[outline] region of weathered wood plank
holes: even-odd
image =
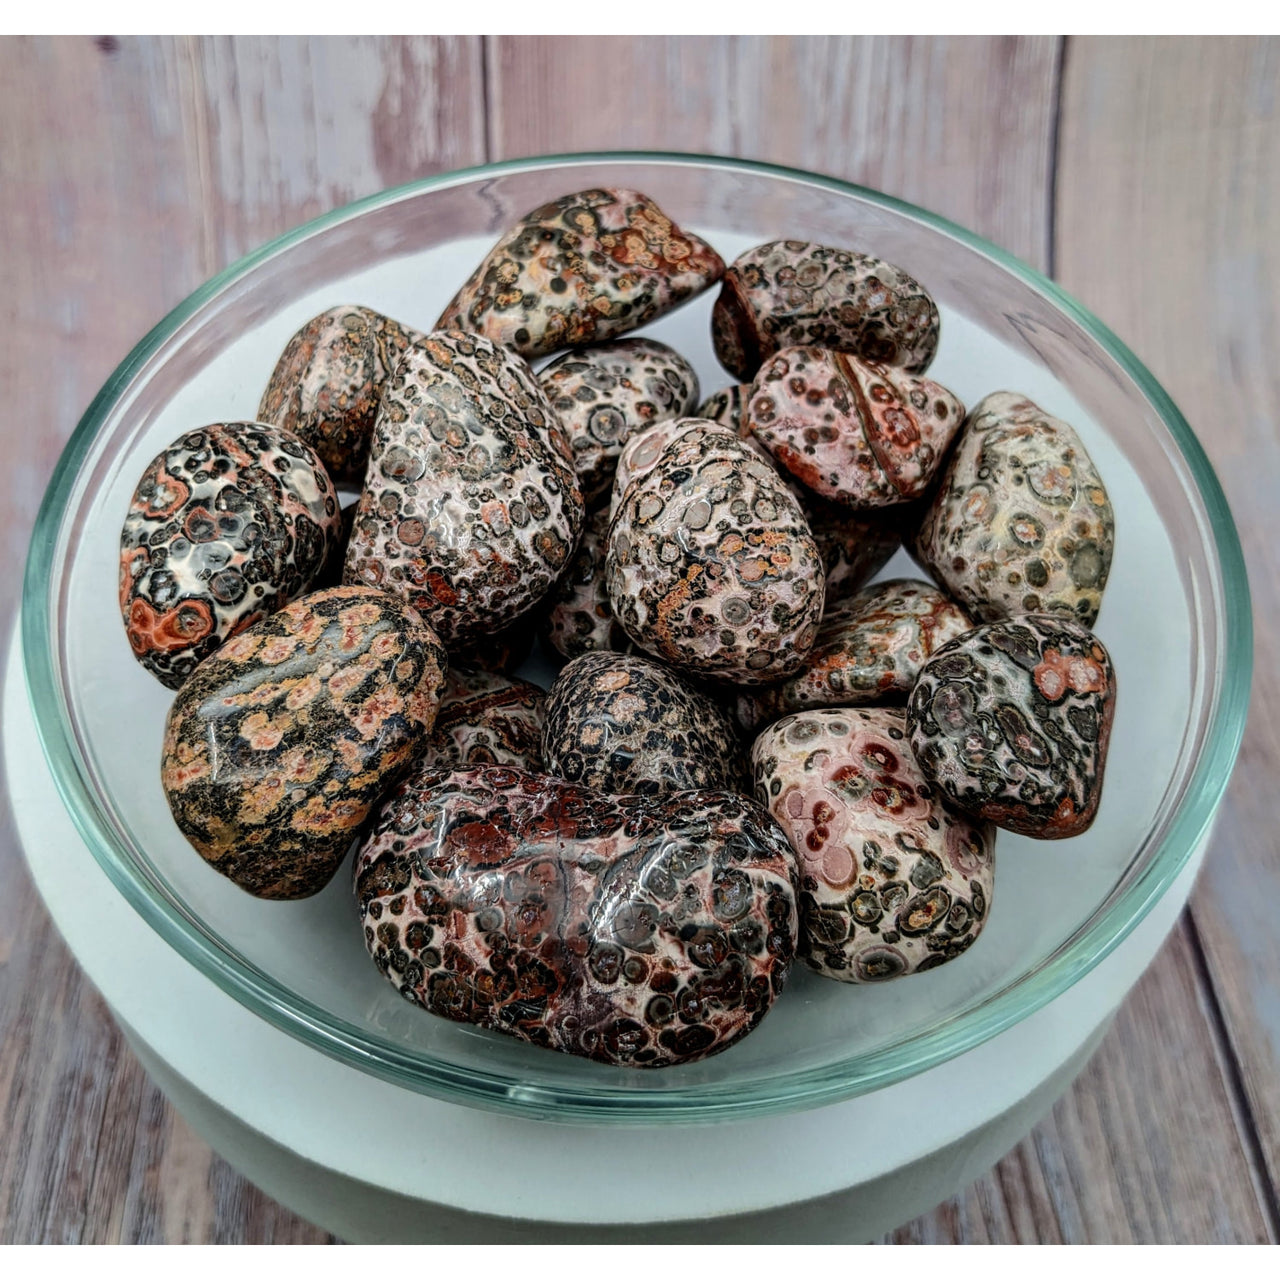
[[[1056,38],[641,37],[542,38],[490,37],[490,128],[495,158],[559,151],[626,148],[716,152],[807,168],[868,185],[936,210],[990,237],[1040,267],[1047,262],[1048,201],[1058,44]]]
[[[1190,927],[1184,918],[1119,1014],[1102,1046],[1072,1089],[1042,1124],[992,1171],[946,1205],[889,1236],[897,1243],[1265,1243],[1272,1239],[1266,1215],[1256,1193],[1246,1152],[1233,1135],[1236,1121],[1230,1091],[1216,1060],[1212,1010],[1204,1004]]]
[[[1059,278],[1124,336],[1172,394],[1203,442],[1231,503],[1248,562],[1255,619],[1253,698],[1244,747],[1192,910],[1258,1135],[1258,1154],[1267,1171],[1272,1214],[1280,1172],[1280,937],[1273,907],[1280,898],[1280,848],[1275,825],[1275,781],[1280,771],[1280,551],[1274,532],[1276,495],[1280,488],[1280,304],[1280,39],[1162,39],[1073,41],[1067,61],[1058,199]],[[1124,211],[1103,219],[1098,210]]]

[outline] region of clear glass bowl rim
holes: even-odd
[[[929,211],[855,183],[784,166],[713,155],[616,150],[527,157],[454,170],[393,187],[328,212],[272,240],[220,272],[186,298],[138,343],[103,385],[79,422],[57,464],[35,521],[22,592],[22,636],[28,689],[42,746],[63,802],[93,855],[125,898],[176,952],[231,996],[270,1023],[353,1067],[439,1099],[543,1120],[635,1124],[730,1120],[830,1104],[899,1082],[975,1047],[1045,1006],[1096,966],[1134,930],[1183,869],[1211,823],[1228,783],[1243,738],[1252,672],[1252,620],[1248,581],[1239,537],[1219,481],[1194,432],[1158,381],[1107,326],[1044,275],[985,239]],[[734,1082],[646,1093],[602,1085],[525,1086],[510,1078],[434,1060],[373,1039],[358,1027],[337,1021],[246,962],[217,948],[136,872],[100,810],[79,767],[52,657],[51,594],[57,584],[54,545],[81,465],[116,399],[159,347],[208,301],[265,260],[317,233],[410,195],[499,175],[559,166],[644,162],[735,170],[816,185],[866,201],[923,223],[989,258],[1079,325],[1124,369],[1155,408],[1187,464],[1207,513],[1221,574],[1224,640],[1216,696],[1201,754],[1164,841],[1139,875],[1046,963],[983,1004],[922,1033],[869,1054],[757,1082]]]

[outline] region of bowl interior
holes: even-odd
[[[1213,476],[1180,449],[1167,423],[1172,409],[1128,354],[1030,271],[935,218],[834,182],[731,162],[617,157],[516,164],[430,181],[329,216],[238,264],[183,305],[140,346],[95,401],[54,481],[32,551],[49,576],[28,589],[28,653],[38,722],[63,792],[96,854],[137,907],[181,952],[266,1017],[354,1064],[440,1096],[561,1119],[701,1119],[809,1105],[883,1085],[947,1058],[1038,1007],[1117,942],[1178,870],[1221,793],[1194,772],[1220,723],[1227,626],[1222,569],[1204,489]],[[116,605],[118,535],[134,484],[149,460],[176,435],[207,422],[254,418],[261,390],[286,340],[309,316],[339,302],[361,302],[425,330],[503,228],[543,200],[597,183],[638,187],[730,259],[752,244],[785,236],[854,246],[904,266],[932,291],[943,313],[941,349],[930,373],[970,404],[997,388],[1023,392],[1077,427],[1109,487],[1116,513],[1116,558],[1096,629],[1114,657],[1120,691],[1104,795],[1094,828],[1070,842],[1036,842],[1001,832],[991,921],[971,952],[935,971],[874,987],[843,986],[796,968],[789,987],[759,1030],[729,1052],[702,1063],[650,1074],[602,1067],[432,1017],[404,1002],[374,968],[363,947],[347,864],[322,894],[298,903],[255,901],[207,867],[176,830],[159,783],[160,740],[170,694],[132,659]],[[710,293],[643,330],[682,351],[697,368],[705,395],[730,381],[711,352]],[[532,659],[525,674],[545,685],[555,670],[545,653]],[[901,551],[882,576],[922,576]]]

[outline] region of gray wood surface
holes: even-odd
[[[100,383],[141,334],[210,273],[296,222],[392,183],[489,158],[577,149],[648,148],[723,152],[817,169],[902,195],[970,226],[1056,276],[1118,331],[1163,380],[1200,434],[1229,494],[1249,558],[1259,645],[1252,716],[1240,765],[1194,903],[1077,1084],[1027,1140],[957,1199],[893,1233],[893,1241],[1274,1241],[1280,1231],[1280,927],[1273,921],[1280,871],[1273,793],[1280,766],[1277,690],[1280,565],[1271,520],[1279,478],[1280,41],[1244,40],[657,38],[175,39],[0,39],[0,295],[7,324],[0,365],[9,411],[1,420],[0,518],[10,546],[23,546],[44,484],[64,441]],[[321,1241],[328,1238],[251,1187],[195,1137],[146,1078],[40,908],[7,818],[0,822],[0,1241]],[[18,556],[0,562],[0,617],[17,602]]]

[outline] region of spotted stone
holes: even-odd
[[[1106,487],[1074,429],[1018,394],[997,391],[972,409],[914,541],[917,559],[946,590],[982,622],[1025,613],[1063,613],[1090,628],[1096,620],[1113,558],[1116,521]]]
[[[530,359],[562,349],[603,342],[639,328],[710,287],[724,274],[724,261],[700,238],[679,228],[648,196],[626,188],[601,188],[566,195],[534,209],[502,237],[441,315],[436,327],[473,331]]]
[[[233,422],[210,425],[185,433],[150,463],[135,489],[120,536],[119,602],[130,646],[137,660],[168,687],[178,689],[198,664],[231,637],[308,590],[321,573],[341,529],[337,494],[316,452],[291,433],[266,424]]]
[[[454,772],[417,771],[386,804],[356,860],[355,888],[367,946],[378,968],[408,999],[435,1014],[512,1035],[529,1043],[614,1065],[651,1068],[690,1062],[727,1049],[760,1024],[783,987],[794,953],[797,929],[793,856],[775,822],[753,801],[721,792],[611,798],[548,776],[498,766]]]
[[[309,321],[290,339],[277,363],[261,399],[257,418],[294,432],[316,450],[335,483],[359,486],[363,480],[375,418],[383,387],[409,342],[422,335],[367,307],[346,305],[328,310]]]
[[[614,618],[605,583],[605,552],[610,512],[603,507],[588,515],[578,548],[569,566],[558,580],[549,597],[549,606],[542,620],[542,633],[553,648],[567,660],[585,653],[599,651],[627,651],[631,646],[630,639]]]
[[[318,892],[331,878],[369,814],[425,746],[434,723],[447,659],[438,638],[399,597],[358,587],[340,587],[298,599],[240,634],[200,665],[175,697],[166,722],[160,781],[180,831],[212,867],[255,896],[276,899],[301,898]]]
[[[823,976],[853,983],[873,982],[930,970],[959,956],[973,944],[989,917],[993,890],[995,833],[990,826],[948,809],[925,780],[906,742],[902,712],[888,708],[807,711],[785,718],[760,735],[751,751],[756,793],[783,828],[800,863],[800,956]]]
[[[775,473],[724,427],[703,423],[677,436],[648,471],[636,476],[627,487],[610,528],[606,556],[606,584],[614,614],[626,633],[645,650],[696,677],[751,684],[768,683],[797,670],[812,646],[823,609],[825,577],[819,553],[798,503]]]
[[[543,392],[526,363],[480,336],[440,331],[409,347],[383,393],[365,485],[350,539],[344,581],[395,591],[411,602],[451,648],[461,646],[510,623],[541,600],[573,554],[585,513],[571,464],[571,454]]]
[[[609,493],[617,460],[628,438],[659,422],[688,415],[698,400],[699,390],[696,372],[680,354],[664,344],[645,338],[631,338],[566,352],[543,370],[538,378],[564,429],[574,454],[574,466],[585,501],[591,506]]]
[[[783,682],[738,695],[737,720],[748,729],[757,727],[790,713],[814,708],[856,706],[906,701],[925,661],[944,644],[974,628],[971,618],[929,582],[896,579],[869,586],[849,599],[826,609],[814,646],[800,670]]]
[[[826,601],[829,606],[851,595],[867,582],[891,559],[901,542],[899,531],[890,522],[872,515],[854,513],[846,507],[818,496],[783,468],[752,432],[745,411],[752,389],[750,384],[739,384],[715,393],[699,407],[698,417],[718,422],[734,430],[744,442],[775,468],[799,502],[819,550],[826,573]]]
[[[731,721],[718,705],[661,664],[635,654],[587,653],[564,666],[549,693],[542,742],[547,771],[557,776],[611,795],[656,794],[704,788],[742,790],[745,784],[741,745]]]
[[[903,270],[868,255],[809,242],[773,241],[744,252],[727,270],[712,316],[713,341],[719,362],[742,383],[752,379],[761,365],[786,346],[814,346],[845,351],[867,360],[899,367],[911,373],[922,373],[934,359],[941,327],[937,307],[927,291]]]
[[[423,767],[451,769],[492,764],[506,765],[541,772],[543,768],[541,743],[547,696],[545,691],[530,683],[489,672],[452,668],[443,687],[434,731],[421,759]]]
[[[813,492],[855,510],[872,510],[906,503],[923,496],[934,479],[949,445],[965,416],[962,402],[938,383],[822,348],[788,347],[766,362],[756,377],[746,413],[750,429],[781,466]]]
[[[1087,831],[1097,813],[1115,707],[1116,679],[1108,653],[1096,636],[1062,615],[1028,615],[980,626],[939,649],[922,669],[907,706],[910,742],[923,772],[949,802],[974,815],[1021,834],[1046,839],[1068,838]]]

